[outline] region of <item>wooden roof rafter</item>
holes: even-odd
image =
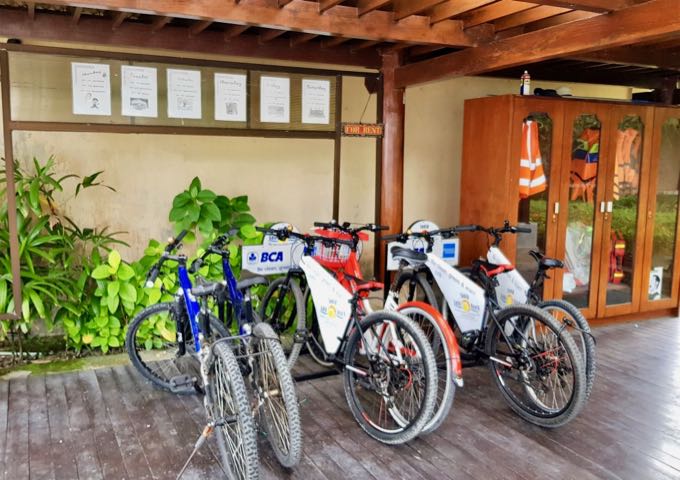
[[[266,0],[250,0],[241,4],[219,0],[203,0],[199,2],[179,2],[175,0],[156,0],[152,2],[140,2],[136,0],[51,0],[50,4],[66,6],[79,6],[96,9],[185,18],[197,20],[211,20],[215,22],[242,24],[307,33],[323,34],[329,36],[397,42],[433,44],[448,44],[458,46],[472,46],[476,42],[463,31],[463,22],[447,20],[431,25],[427,16],[415,15],[436,4],[443,3],[448,0],[391,0],[397,13],[378,9],[359,15],[360,7],[338,4],[320,14],[319,2],[304,0],[295,0],[281,7]]]
[[[449,77],[478,74],[525,65],[554,58],[574,56],[599,50],[633,44],[643,41],[661,41],[668,38],[677,38],[680,33],[680,3],[676,0],[650,0],[643,3],[602,15],[571,22],[495,41],[431,59],[405,65],[396,70],[397,85],[402,87]]]

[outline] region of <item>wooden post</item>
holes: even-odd
[[[4,152],[6,179],[6,193],[7,197],[10,257],[13,295],[15,313],[1,314],[0,319],[17,320],[21,318],[21,308],[22,304],[19,249],[17,226],[17,217],[14,174],[13,139],[12,130],[9,125],[11,120],[10,81],[8,54],[7,49],[1,49],[0,54],[0,84],[2,103],[2,124],[4,140]]]
[[[383,55],[382,69],[383,83],[382,108],[382,119],[384,123],[384,136],[382,142],[382,157],[380,163],[379,203],[379,223],[390,227],[388,233],[398,233],[402,231],[403,223],[403,191],[405,110],[403,101],[404,93],[404,88],[397,88],[395,81],[395,73],[401,62],[400,52],[391,52]],[[386,261],[384,245],[378,241],[376,255],[380,259],[375,274],[382,273]]]

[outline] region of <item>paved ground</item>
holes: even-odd
[[[546,431],[523,422],[504,405],[485,367],[465,370],[465,388],[458,390],[453,412],[439,431],[401,447],[388,447],[371,440],[355,425],[344,399],[339,376],[299,383],[305,439],[303,463],[292,472],[280,469],[265,442],[261,442],[262,478],[339,479],[477,479],[588,478],[657,479],[680,478],[680,320],[675,318],[597,328],[599,373],[590,402],[581,416],[560,430]],[[204,418],[198,397],[180,397],[160,392],[142,380],[129,365],[85,372],[0,380],[0,479],[173,479],[190,452]],[[203,449],[193,462],[184,478],[219,478],[222,473],[212,449]]]

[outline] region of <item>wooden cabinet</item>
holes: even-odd
[[[603,318],[677,307],[680,275],[680,224],[678,220],[680,189],[680,108],[617,102],[507,95],[466,101],[465,109],[460,224],[500,225],[506,219],[513,223],[522,222],[531,225],[532,234],[505,237],[502,248],[527,278],[534,277],[535,263],[526,253],[536,246],[549,255],[565,260],[566,268],[554,274],[544,287],[547,298],[564,298],[580,307],[588,318]],[[541,159],[546,180],[544,189],[520,199],[520,166],[524,121],[537,124]],[[482,233],[462,235],[461,259],[465,263],[485,253],[489,242]]]

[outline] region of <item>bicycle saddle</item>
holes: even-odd
[[[394,246],[390,251],[395,259],[403,259],[411,264],[416,264],[423,263],[427,261],[427,254],[423,253],[407,248],[396,246]]]
[[[256,285],[265,285],[269,283],[265,277],[259,276],[254,277],[238,281],[237,284],[237,288],[240,292]]]
[[[216,282],[218,283],[213,283],[195,286],[190,290],[191,294],[195,297],[200,297],[213,296],[218,294],[222,292],[226,287],[225,282]]]
[[[564,266],[563,262],[557,259],[546,257],[539,251],[534,249],[529,252],[529,255],[537,261],[540,269],[545,270],[556,268],[563,268]]]

